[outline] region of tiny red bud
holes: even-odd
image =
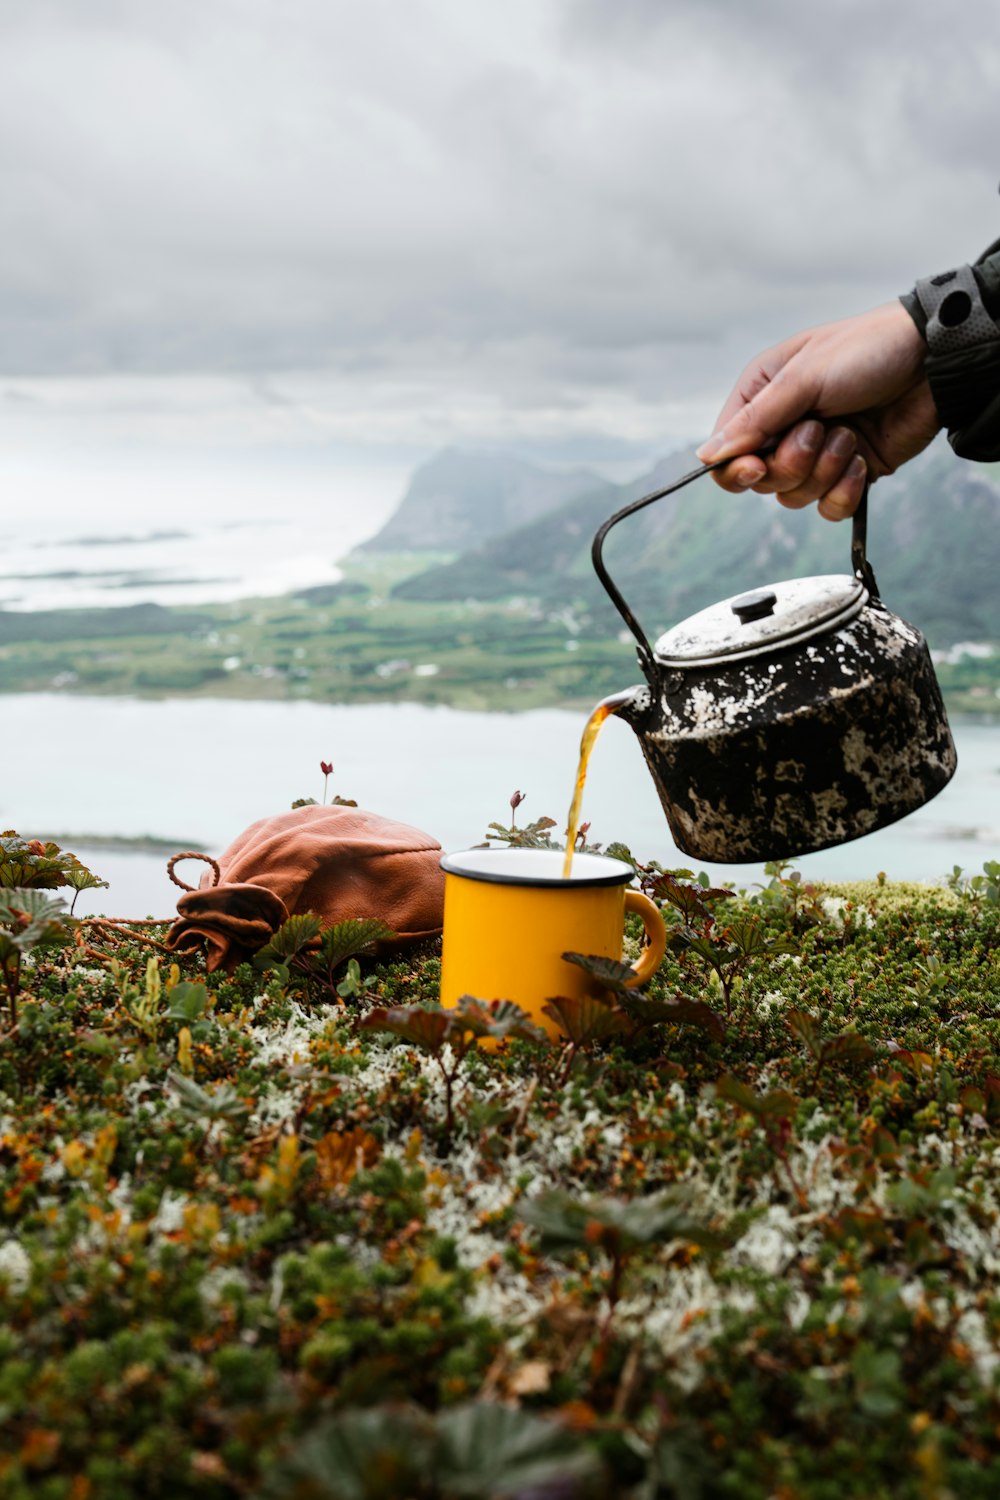
[[[329,776],[333,771],[333,764],[322,760],[321,759],[320,766],[321,771],[324,776]]]
[[[526,795],[519,790],[515,790],[510,799],[510,804],[512,811],[515,811],[525,799]]]

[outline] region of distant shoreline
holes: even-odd
[[[63,849],[72,850],[81,847],[111,852],[156,855],[161,854],[167,855],[190,849],[200,850],[203,841],[187,839],[172,840],[153,835],[124,836],[112,834],[45,832],[34,836],[45,842],[54,842]]]
[[[402,703],[504,713],[553,707],[584,711],[604,697],[640,681],[633,646],[610,609],[573,597],[556,609],[531,594],[461,599],[404,598],[393,589],[428,564],[428,555],[353,556],[343,559],[345,577],[338,583],[278,596],[261,596],[193,608],[154,604],[50,611],[0,611],[0,694],[49,693],[121,698],[312,702],[348,705]],[[1000,722],[1000,642],[984,640],[957,647],[938,646],[936,670],[949,713],[987,723]]]

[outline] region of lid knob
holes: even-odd
[[[772,615],[777,599],[776,593],[768,588],[744,593],[731,601],[731,610],[739,619],[742,625]]]

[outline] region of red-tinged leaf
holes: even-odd
[[[795,1008],[786,1012],[785,1021],[788,1028],[804,1045],[814,1060],[819,1060],[822,1049],[822,1041],[813,1017],[803,1010]]]
[[[758,1094],[745,1084],[728,1074],[724,1074],[715,1084],[717,1096],[735,1104],[762,1121],[766,1119],[787,1118],[794,1114],[798,1104],[796,1097],[784,1090],[773,1090],[763,1095]]]
[[[681,1024],[690,1025],[706,1031],[715,1039],[721,1041],[725,1039],[726,1029],[723,1019],[707,1004],[680,996],[672,1000],[649,1000],[632,992],[621,999],[621,1006],[636,1026],[645,1027],[660,1024]]]
[[[623,1032],[630,1028],[628,1018],[621,1012],[612,1008],[611,1003],[592,997],[552,997],[542,1008],[544,1013],[554,1020],[569,1041],[578,1046],[589,1044]]]
[[[892,1054],[894,1063],[907,1067],[918,1077],[928,1076],[933,1073],[935,1064],[932,1055],[926,1052],[900,1048],[893,1050]]]
[[[844,1032],[830,1039],[823,1044],[821,1057],[824,1064],[830,1062],[867,1064],[871,1062],[875,1056],[875,1050],[865,1038],[854,1032]]]
[[[798,1099],[787,1090],[773,1090],[760,1097],[759,1104],[759,1111],[762,1118],[773,1119],[787,1119],[794,1115],[798,1107]]]
[[[886,1247],[893,1238],[891,1229],[881,1212],[863,1210],[853,1207],[847,1207],[826,1221],[825,1228],[831,1239],[840,1244],[853,1240],[877,1249]]]
[[[712,920],[712,914],[708,903],[733,896],[734,891],[718,888],[706,888],[680,882],[667,873],[658,876],[649,888],[654,897],[674,907],[689,925]]]
[[[907,1226],[904,1238],[905,1253],[908,1263],[915,1268],[929,1261],[933,1263],[941,1258],[941,1249],[934,1243],[927,1222],[922,1219],[912,1219]]]
[[[715,1082],[716,1097],[734,1104],[755,1116],[759,1115],[759,1096],[748,1086],[729,1074],[724,1074]]]
[[[432,1054],[440,1051],[452,1030],[453,1020],[451,1013],[445,1010],[428,1010],[415,1006],[390,1008],[380,1007],[374,1009],[358,1023],[361,1029],[388,1032]]]
[[[695,953],[712,967],[718,970],[734,957],[734,953],[708,938],[700,935],[694,935],[686,931],[679,931],[670,935],[667,946],[669,951],[677,953]]]
[[[527,1012],[510,1000],[494,1000],[487,1003],[465,994],[457,1002],[454,1013],[455,1025],[465,1025],[474,1035],[500,1040],[510,1037],[535,1041],[547,1041],[546,1033],[532,1022]]]
[[[872,1155],[881,1160],[895,1159],[899,1154],[898,1142],[892,1133],[883,1126],[879,1126],[872,1135],[871,1144]]]
[[[561,958],[580,967],[603,985],[620,995],[635,994],[635,971],[631,966],[613,958],[600,955],[588,955],[572,952],[564,952]]]

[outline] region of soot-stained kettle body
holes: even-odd
[[[898,820],[933,798],[950,780],[956,768],[955,750],[926,642],[917,629],[891,613],[882,602],[866,552],[867,493],[853,521],[851,574],[782,581],[739,595],[699,612],[661,636],[653,648],[606,570],[601,552],[607,534],[619,521],[708,472],[712,465],[697,469],[666,489],[649,494],[612,516],[594,536],[594,568],[636,640],[645,684],[607,701],[637,732],[675,842],[687,855],[722,863],[760,861],[797,855],[849,841]]]

